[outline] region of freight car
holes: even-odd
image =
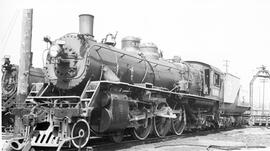
[[[26,101],[26,107],[17,109],[21,114],[26,130],[25,137],[30,138],[19,141],[14,141],[10,144],[16,150],[43,147],[61,148],[62,145],[72,146],[76,148],[83,148],[89,143],[91,138],[109,136],[116,142],[120,142],[126,133],[132,134],[136,139],[144,140],[152,133],[158,137],[163,138],[170,132],[180,136],[185,128],[191,129],[198,128],[218,128],[222,123],[221,117],[227,119],[236,116],[232,114],[226,116],[225,107],[221,111],[220,107],[223,103],[224,79],[224,73],[212,66],[201,62],[191,61],[182,62],[178,57],[168,60],[163,59],[156,45],[152,43],[140,44],[140,39],[135,37],[127,37],[122,40],[122,49],[115,48],[115,36],[110,34],[100,43],[95,40],[93,34],[93,15],[84,14],[79,16],[80,20],[80,33],[69,33],[52,42],[47,36],[43,40],[50,44],[46,61],[45,72],[49,82],[34,84]]]
[[[18,69],[19,67],[17,65],[11,64],[9,56],[5,56],[3,59],[4,64],[2,66],[2,77],[1,81],[2,87],[2,131],[8,129],[13,128],[14,124],[14,115],[11,110],[15,107],[16,99],[17,88],[18,78]],[[30,70],[29,78],[29,82],[30,84],[40,82],[45,82],[44,80],[45,76],[41,68],[35,68],[31,67]]]

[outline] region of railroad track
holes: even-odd
[[[122,142],[118,143],[111,142],[108,138],[102,139],[101,138],[99,139],[93,140],[92,145],[89,146],[79,150],[84,151],[100,151],[109,150],[126,149],[130,148],[130,147],[139,145],[155,143],[161,142],[168,141],[180,138],[185,138],[195,136],[205,135],[222,132],[222,131],[226,131],[234,129],[237,129],[235,128],[230,128],[226,129],[210,130],[191,132],[186,132],[181,135],[182,136],[173,135],[169,135],[164,138],[150,137],[147,139],[142,141],[138,140],[135,140],[130,136],[125,137],[125,138]],[[67,151],[79,151],[77,150],[79,149],[71,148],[64,148],[60,150]]]
[[[134,140],[132,136],[127,134],[123,141],[119,143],[115,143],[110,140],[109,137],[91,139],[89,146],[86,147],[81,149],[73,148],[64,148],[66,147],[61,148],[61,151],[79,151],[77,150],[84,151],[100,151],[126,149],[130,148],[131,147],[140,145],[147,144],[155,143],[164,142],[172,140],[197,136],[206,135],[210,134],[219,133],[223,131],[228,131],[228,130],[245,128],[246,127],[242,127],[238,128],[234,128],[220,129],[213,130],[215,129],[201,131],[185,132],[180,136],[174,135],[169,135],[164,138],[158,138],[153,136],[148,138],[147,139],[142,141],[138,140]],[[56,151],[56,149],[48,148],[35,148],[36,151]]]

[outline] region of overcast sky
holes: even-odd
[[[269,53],[270,49],[270,0],[191,0],[187,1],[171,0],[138,0],[134,1],[122,0],[73,0],[46,0],[42,1],[36,0],[0,0],[0,40],[1,58],[5,55],[10,55],[12,62],[18,64],[21,36],[22,8],[34,8],[32,46],[32,50],[34,54],[33,65],[37,67],[42,67],[41,55],[46,46],[42,40],[44,36],[48,35],[54,39],[71,32],[78,32],[78,15],[84,13],[89,13],[95,16],[94,27],[94,33],[95,37],[99,42],[108,33],[114,33],[118,30],[118,43],[116,47],[120,48],[120,42],[123,37],[130,35],[137,36],[146,42],[154,42],[163,52],[165,58],[170,58],[176,55],[180,56],[184,60],[196,60],[205,62],[215,66],[225,71],[224,60],[229,60],[229,71],[242,79],[242,83],[245,89],[248,89],[248,84],[257,68],[263,64],[270,68],[270,57]],[[265,87],[269,88],[269,84]]]

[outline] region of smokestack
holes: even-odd
[[[94,37],[93,34],[93,30],[94,16],[89,14],[82,14],[80,15],[79,16],[79,30],[80,34],[86,34],[91,36]]]

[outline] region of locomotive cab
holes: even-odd
[[[189,64],[193,67],[197,69],[200,69],[202,73],[201,73],[203,78],[202,85],[203,83],[202,95],[213,99],[222,99],[222,92],[223,78],[222,80],[223,75],[221,71],[217,68],[205,63],[196,61],[184,61]]]

